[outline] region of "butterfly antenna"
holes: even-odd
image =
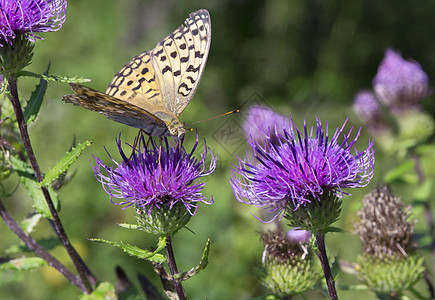
[[[190,127],[191,125],[199,123],[208,121],[221,117],[231,114],[238,113],[241,111],[237,109],[237,110],[230,111],[220,115],[212,117],[208,119],[198,121],[191,123],[187,125],[186,126],[186,127]],[[191,128],[188,129],[191,131],[193,131],[193,129]]]

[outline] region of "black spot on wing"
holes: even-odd
[[[162,71],[162,74],[165,74],[167,72],[172,72],[172,68],[170,66],[166,66]]]

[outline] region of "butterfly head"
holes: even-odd
[[[182,124],[178,122],[178,124],[172,124],[168,126],[168,129],[171,135],[172,136],[176,139],[181,139],[185,134],[186,130]]]

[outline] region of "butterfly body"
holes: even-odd
[[[209,12],[202,9],[190,14],[186,22],[157,44],[153,50],[144,52],[136,56],[130,61],[114,76],[105,93],[77,84],[70,84],[76,94],[63,96],[63,101],[105,114],[110,119],[134,127],[143,129],[148,135],[161,137],[170,136],[180,138],[184,135],[186,130],[178,118],[193,97],[203,73],[208,55],[211,39],[211,26]]]

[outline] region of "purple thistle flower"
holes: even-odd
[[[264,142],[266,136],[271,136],[275,142],[277,135],[283,135],[282,125],[289,122],[281,115],[276,112],[268,107],[257,105],[251,105],[248,110],[246,119],[243,126],[244,131],[247,138],[252,137],[255,141],[260,142]]]
[[[304,121],[304,132],[299,131],[291,118],[290,124],[284,128],[284,135],[279,137],[277,144],[269,143],[261,144],[253,140],[249,141],[253,154],[246,153],[246,159],[239,159],[239,166],[234,166],[230,180],[235,196],[239,201],[268,209],[269,212],[275,212],[276,216],[285,211],[288,206],[292,210],[297,210],[300,206],[304,206],[314,200],[322,201],[322,196],[332,194],[342,199],[343,195],[350,195],[341,189],[346,188],[355,188],[367,186],[373,176],[374,158],[373,142],[369,141],[368,148],[361,152],[357,151],[352,155],[351,150],[360,135],[360,129],[352,141],[350,137],[352,128],[347,135],[343,133],[346,121],[341,128],[338,128],[330,140],[327,125],[324,133],[320,119],[317,119],[317,128],[308,132],[307,126]],[[294,205],[289,205],[290,201]]]
[[[15,39],[17,35],[24,35],[29,41],[34,42],[36,38],[41,38],[34,35],[35,32],[46,32],[59,30],[64,22],[66,17],[67,0],[0,0],[0,38],[10,44]],[[0,43],[3,47],[2,41]]]
[[[198,135],[191,152],[187,153],[183,145],[184,138],[174,144],[166,139],[161,147],[157,145],[150,139],[151,146],[147,146],[143,133],[140,137],[134,152],[129,159],[121,148],[121,138],[117,139],[118,149],[123,160],[120,164],[109,156],[116,166],[106,166],[97,156],[95,166],[92,166],[97,180],[102,183],[104,190],[109,194],[111,202],[118,205],[126,205],[125,209],[133,205],[142,208],[144,212],[150,214],[153,209],[160,209],[163,205],[171,209],[176,203],[182,203],[191,215],[195,214],[200,203],[213,204],[212,197],[209,202],[202,193],[205,183],[200,181],[200,178],[209,175],[215,170],[217,158],[210,150],[211,159],[210,166],[206,167],[206,158],[209,150],[206,145],[204,151],[198,159],[193,156],[198,144]],[[120,198],[125,200],[114,202],[112,198]]]
[[[376,135],[387,130],[387,126],[385,123],[380,106],[375,96],[372,91],[366,91],[368,90],[359,92],[355,97],[354,102],[354,109],[364,122],[367,127],[369,131]]]
[[[391,49],[387,49],[384,58],[379,67],[376,75],[373,81],[373,87],[377,97],[384,104],[392,110],[392,112],[400,114],[418,106],[422,98],[428,96],[429,80],[427,75],[422,69],[420,64],[414,61],[408,61],[403,59],[400,53]]]

